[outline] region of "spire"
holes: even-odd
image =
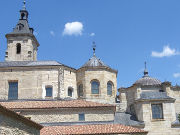
[[[17,24],[13,30],[13,32],[9,34],[16,34],[21,33],[22,35],[22,33],[26,34],[24,33],[28,34],[26,33],[33,34],[33,28],[30,28],[28,22],[28,11],[26,9],[26,0],[23,1],[23,6],[21,10],[20,11],[20,15],[19,20]]]
[[[20,9],[20,20],[27,20],[28,22],[28,11],[26,9],[26,0],[23,1],[23,7],[21,11]]]
[[[23,4],[23,10],[26,10],[26,0],[24,0],[23,2],[24,6]]]
[[[147,65],[146,60],[144,64],[145,64],[144,76],[148,76],[147,66],[146,63]]]
[[[93,48],[93,56],[95,56],[96,45],[94,41],[92,46]]]

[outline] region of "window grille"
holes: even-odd
[[[52,97],[52,87],[46,87],[46,97]]]
[[[91,84],[91,90],[92,94],[99,94],[99,82],[97,81],[92,81]]]
[[[79,114],[79,121],[85,121],[85,114],[83,113],[81,114]]]
[[[155,119],[163,119],[163,111],[162,104],[153,104],[151,105],[152,107],[152,118]]]
[[[109,82],[107,84],[107,95],[112,95],[112,84],[113,83]]]
[[[9,86],[8,99],[10,100],[14,100],[18,99],[18,82],[9,82]]]

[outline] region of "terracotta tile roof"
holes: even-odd
[[[15,111],[10,110],[5,107],[1,105],[0,106],[0,113],[1,113],[9,117],[11,117],[18,120],[19,121],[23,122],[26,126],[27,125],[34,127],[39,130],[43,128],[43,126],[31,120],[30,120],[23,116],[18,114],[19,113],[13,112]]]
[[[81,100],[76,100],[62,101],[58,100],[60,101],[55,100],[57,101],[21,101],[5,102],[0,102],[0,104],[8,108],[13,109],[44,109],[61,108],[84,108],[91,107],[89,108],[94,107],[115,107],[114,105],[98,103],[89,101]]]
[[[102,125],[82,125],[64,126],[53,126],[45,127],[42,129],[41,130],[41,135],[60,135],[67,134],[65,135],[75,134],[73,135],[80,134],[130,134],[132,135],[133,133],[136,134],[143,134],[143,135],[147,133],[146,131],[136,128],[130,127],[131,126],[126,126],[118,124],[104,124]]]

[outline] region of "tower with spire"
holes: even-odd
[[[37,59],[37,52],[39,44],[36,38],[33,33],[33,28],[30,28],[28,22],[28,12],[26,9],[26,1],[24,1],[22,10],[20,10],[20,16],[19,20],[17,24],[11,33],[6,34],[7,42],[7,49],[5,53],[5,61],[36,61]]]

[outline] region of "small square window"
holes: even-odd
[[[151,105],[152,107],[152,118],[155,119],[163,119],[163,111],[162,104],[153,104]]]
[[[85,121],[85,114],[83,113],[81,114],[79,114],[79,121]]]
[[[52,97],[52,87],[46,87],[46,97]]]

